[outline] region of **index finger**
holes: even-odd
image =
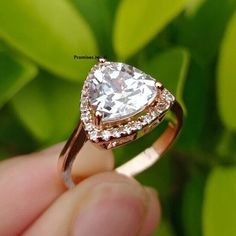
[[[58,176],[57,167],[57,161],[58,155],[64,144],[60,144],[48,149],[40,152],[11,159],[0,163],[0,187],[1,191],[0,198],[0,235],[18,235],[40,215],[55,199],[65,191],[65,188],[61,180]],[[86,162],[96,166],[96,159],[100,166],[103,166],[104,170],[111,170],[113,167],[113,157],[111,152],[105,152],[99,151],[90,144],[87,144],[81,158],[86,158]]]

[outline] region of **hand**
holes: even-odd
[[[112,171],[113,165],[113,157],[111,152],[107,152],[106,157],[96,159],[107,171],[88,178],[81,182],[73,189],[66,191],[57,172],[57,162],[58,154],[62,148],[61,144],[46,150],[36,153],[11,159],[0,163],[0,235],[9,236],[21,235],[46,236],[65,236],[69,235],[90,236],[130,236],[137,235],[146,236],[151,235],[158,223],[160,218],[160,208],[156,193],[153,189],[142,187],[139,183],[132,179],[118,174]],[[98,155],[96,150],[87,147],[84,156],[89,149],[90,156],[94,156]]]

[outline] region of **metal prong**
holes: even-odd
[[[156,81],[155,86],[160,89],[163,89],[164,88],[162,84],[160,82]]]
[[[95,114],[95,125],[99,127],[101,126],[102,117],[102,113],[100,111],[96,111]]]
[[[99,57],[98,62],[101,63],[105,63],[106,61],[107,60],[103,57]]]

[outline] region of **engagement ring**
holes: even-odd
[[[165,117],[168,110],[174,115],[168,126],[162,135],[149,147],[135,157],[124,164],[116,168],[115,171],[130,176],[135,176],[155,163],[175,139],[182,125],[183,112],[181,107],[174,97],[164,86],[149,75],[134,67],[120,62],[109,62],[102,58],[90,71],[84,83],[81,94],[80,109],[80,121],[62,151],[59,158],[58,165],[60,173],[67,187],[70,188],[76,184],[71,172],[74,161],[77,155],[87,141],[91,142],[98,147],[105,149],[112,149],[129,143],[149,132],[159,124]]]

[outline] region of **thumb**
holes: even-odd
[[[159,221],[160,213],[160,209],[156,195],[152,190],[143,188],[139,183],[132,179],[113,172],[108,172],[93,176],[85,180],[74,188],[65,193],[50,207],[43,214],[25,233],[25,235],[41,235],[62,236],[66,235],[93,236],[124,236],[143,235],[147,236],[151,234]]]

